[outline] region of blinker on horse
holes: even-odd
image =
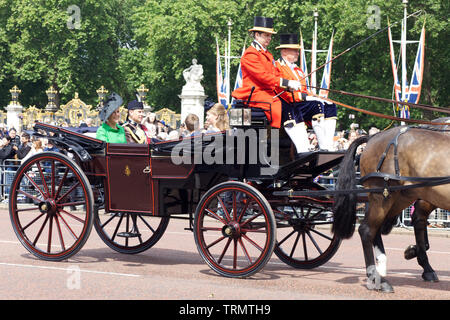
[[[416,243],[405,250],[405,259],[416,258],[423,271],[422,278],[426,281],[439,281],[429,262],[426,252],[429,247],[427,232],[427,218],[434,209],[439,208],[450,210],[450,159],[448,155],[450,151],[450,135],[447,129],[440,127],[398,127],[370,136],[363,136],[353,142],[342,162],[336,187],[337,190],[348,190],[356,188],[355,155],[358,145],[367,144],[360,158],[361,183],[368,193],[365,216],[358,229],[362,242],[366,266],[367,288],[387,292],[393,292],[393,288],[386,279],[386,258],[381,235],[389,233],[403,210],[415,202],[415,209],[412,221],[414,228]],[[350,238],[355,231],[357,194],[349,193],[335,196],[333,233],[342,238]],[[435,122],[442,122],[449,118],[435,120]],[[375,260],[373,248],[376,254]]]

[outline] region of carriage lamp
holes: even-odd
[[[251,109],[249,108],[234,108],[229,111],[229,120],[230,126],[250,126],[251,124]]]
[[[15,85],[10,91],[12,97],[12,101],[9,103],[12,105],[19,105],[18,97],[21,92],[21,90]]]
[[[109,92],[103,85],[97,90],[95,91],[97,92],[99,99],[99,103],[97,107],[98,110],[102,109],[106,96]]]
[[[45,108],[46,111],[53,112],[57,111],[57,107],[55,103],[55,99],[57,92],[53,87],[52,85],[47,91],[46,89],[46,93],[48,97],[48,103]]]

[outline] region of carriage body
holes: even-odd
[[[288,196],[290,191],[321,190],[327,189],[313,180],[316,176],[339,164],[345,153],[319,151],[302,154],[293,160],[290,142],[274,136],[263,126],[217,133],[149,144],[109,144],[82,134],[44,124],[36,124],[35,129],[37,136],[46,137],[72,157],[47,153],[34,156],[20,167],[11,188],[10,215],[16,233],[23,245],[39,258],[58,261],[68,258],[80,250],[86,241],[92,225],[108,247],[123,253],[139,253],[152,247],[163,235],[171,218],[188,219],[200,254],[207,264],[219,274],[230,277],[247,277],[261,270],[274,252],[283,261],[296,268],[312,268],[323,264],[333,256],[341,242],[328,231],[317,229],[323,224],[330,226],[332,222],[331,197]],[[302,257],[295,257],[299,238],[303,245]],[[38,217],[21,220],[24,214],[34,210]],[[24,208],[19,197],[25,197],[30,206]],[[74,240],[70,242],[64,235],[65,228]],[[38,248],[38,244],[46,235],[45,246]],[[24,183],[36,192],[24,191]],[[216,235],[213,243],[205,235]],[[221,259],[231,254],[230,263]],[[277,141],[276,149],[271,148],[273,141]],[[82,225],[73,227],[70,220]],[[36,231],[30,231],[35,223]],[[149,237],[142,229],[148,229]]]

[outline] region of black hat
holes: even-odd
[[[280,34],[280,46],[276,47],[276,49],[281,49],[285,48],[292,49],[300,49],[301,47],[299,43],[298,36],[297,34]]]
[[[105,122],[111,115],[113,113],[120,107],[123,101],[122,99],[117,93],[113,92],[108,98],[104,104],[104,106],[99,112],[100,121]]]
[[[276,34],[276,33],[273,29],[273,20],[272,18],[256,16],[255,18],[254,16],[254,27],[248,31],[255,31]]]
[[[130,102],[129,102],[127,106],[127,109],[130,110],[140,109],[144,109],[143,103],[139,101],[135,100],[134,100]]]
[[[204,103],[204,107],[205,111],[206,112],[213,107],[216,102],[210,99],[206,99]]]

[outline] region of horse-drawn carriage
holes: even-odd
[[[37,154],[27,160],[18,170],[11,187],[9,207],[12,224],[18,238],[28,251],[43,260],[58,261],[69,258],[82,248],[87,240],[93,225],[102,240],[111,248],[122,253],[140,253],[158,243],[172,218],[187,219],[200,254],[206,263],[219,274],[230,277],[247,277],[262,269],[274,252],[282,261],[296,268],[314,268],[326,262],[334,255],[341,241],[331,233],[333,200],[328,196],[287,196],[288,192],[327,189],[313,180],[320,174],[336,166],[344,156],[344,152],[309,152],[292,157],[290,138],[278,137],[278,130],[268,130],[264,113],[253,112],[248,108],[242,108],[239,119],[233,118],[234,129],[229,131],[195,136],[174,141],[163,141],[150,144],[111,144],[65,129],[41,123],[36,123],[34,135],[50,140],[64,152],[57,153],[47,152]],[[285,192],[286,196],[275,196],[275,192]]]
[[[417,198],[415,217],[416,244],[405,251],[405,258],[417,257],[424,270],[423,279],[436,282],[437,277],[428,262],[425,251],[429,247],[426,235],[426,219],[435,206],[450,209],[447,196],[450,178],[447,165],[439,166],[449,157],[439,157],[439,153],[445,154],[450,146],[448,134],[438,132],[434,129],[398,127],[367,138],[360,138],[351,145],[348,152],[315,151],[293,155],[289,138],[278,135],[278,130],[268,130],[265,113],[243,105],[233,111],[233,130],[191,137],[174,141],[162,141],[146,145],[130,144],[111,144],[61,128],[39,123],[34,126],[35,136],[51,140],[63,153],[46,152],[37,154],[25,161],[17,171],[10,190],[9,210],[13,227],[17,236],[26,249],[39,258],[52,261],[68,259],[82,248],[87,240],[93,225],[102,240],[111,248],[122,253],[139,253],[155,245],[164,233],[171,218],[187,219],[201,257],[215,272],[228,277],[248,277],[262,269],[274,253],[284,262],[293,267],[303,269],[319,267],[334,256],[342,239],[352,236],[355,224],[355,201],[368,201],[366,216],[359,229],[363,241],[370,289],[392,291],[382,271],[376,271],[372,245],[376,247],[377,254],[384,253],[381,236],[389,231],[396,216]],[[315,180],[317,176],[341,164],[338,190],[329,190]],[[365,174],[360,181],[367,189],[355,188],[354,169],[354,154],[358,145],[367,141],[367,146],[361,157],[361,172]],[[429,166],[424,166],[420,147],[429,149],[425,153]]]

